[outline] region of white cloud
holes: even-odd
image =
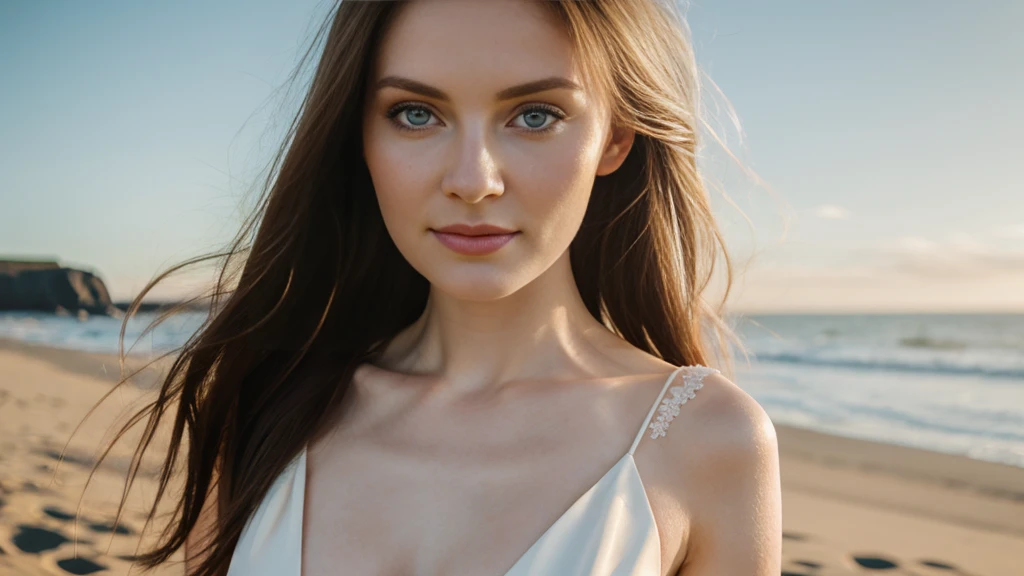
[[[841,220],[845,220],[850,218],[851,214],[849,210],[841,206],[835,205],[822,205],[815,208],[815,215],[820,218],[824,219]]]
[[[935,242],[922,237],[902,237],[895,240],[892,246],[891,251],[899,253],[922,254],[935,252],[938,246]]]
[[[1024,239],[1024,223],[1013,226],[1008,226],[998,229],[995,233],[996,236],[1009,239]]]
[[[801,270],[787,270],[755,271],[740,278],[735,290],[730,295],[728,309],[743,312],[967,312],[1024,311],[1024,269],[988,276],[965,274],[949,277],[940,282],[931,277],[893,274],[891,270],[877,270],[859,268],[841,271],[819,271],[811,273]]]
[[[935,278],[947,278],[965,275],[990,276],[999,275],[1009,271],[1024,272],[1024,252],[995,248],[966,233],[953,233],[944,241],[935,241],[927,238],[912,236],[898,238],[875,249],[875,259],[894,274]]]
[[[971,235],[964,233],[956,233],[950,236],[949,247],[960,253],[983,255],[991,252],[991,249],[985,244]]]
[[[787,254],[792,258],[761,258],[739,271],[729,305],[733,310],[786,312],[867,311],[1024,311],[1024,250],[1005,247],[995,242],[987,244],[973,234],[950,231],[941,236],[930,237],[910,235],[882,240],[862,249],[843,249],[818,246],[816,252],[805,251]],[[787,255],[777,248],[773,256]]]

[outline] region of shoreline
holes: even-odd
[[[120,369],[118,355],[114,353],[93,352],[17,340],[0,336],[0,351],[12,352],[43,361],[62,371],[70,374],[84,376],[114,383],[118,381]],[[129,355],[126,359],[126,368],[130,370],[139,368],[152,359],[138,355]],[[152,383],[157,375],[152,373],[160,363],[154,363],[154,367],[140,372],[140,376],[146,374],[147,383]]]
[[[867,438],[860,438],[783,423],[774,423],[777,430],[789,437],[787,444],[794,443],[804,446],[827,442],[833,449],[848,450],[863,459],[865,455],[861,446],[872,446],[868,453],[880,452],[885,455],[886,465],[897,467],[902,474],[931,476],[938,469],[946,469],[952,462],[948,458],[962,458],[980,465],[967,467],[973,471],[962,478],[959,474],[947,480],[955,485],[992,474],[1005,479],[1007,475],[1006,468],[1024,471],[1024,467],[991,460],[975,458],[968,455],[940,451],[897,443],[889,443]],[[115,382],[118,369],[118,358],[116,353],[94,352],[18,340],[0,336],[0,350],[11,350],[47,361],[62,369],[72,373],[83,374]],[[1024,497],[1024,485],[1008,487],[1005,482],[997,481],[991,490],[1014,492],[1009,497],[1014,500]],[[127,362],[130,367],[138,368],[147,361],[159,355],[128,355]],[[808,452],[806,447],[793,453],[801,456],[828,460],[827,455],[820,450]],[[910,455],[914,464],[908,465],[905,458]],[[159,367],[168,364],[164,359]]]
[[[1024,468],[922,449],[845,437],[776,423],[783,493],[784,575],[865,574],[864,562],[888,562],[920,576],[935,574],[1024,574]],[[50,551],[24,555],[13,542],[23,526],[33,526],[70,540],[70,524],[44,513],[45,504],[73,513],[86,463],[94,461],[88,452],[109,430],[81,430],[66,454],[59,473],[70,475],[57,486],[49,485],[57,453],[88,409],[119,379],[117,354],[90,353],[0,338],[0,489],[0,574],[66,574],[56,562],[67,555],[74,543],[61,543]],[[116,510],[128,455],[117,453],[105,460],[93,482],[100,484],[101,510]],[[133,534],[101,535],[91,546],[78,542],[79,555],[111,568],[127,567],[128,563],[113,557],[116,545],[107,556],[102,554],[109,538],[131,540],[134,549],[142,523],[129,513]],[[121,387],[121,406],[147,394],[168,365],[165,359]],[[137,481],[149,495],[154,482],[144,468]],[[149,359],[128,357],[127,369],[140,368]],[[181,567],[170,566],[159,574],[181,574]],[[936,568],[936,563],[957,567],[960,571]]]

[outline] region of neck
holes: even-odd
[[[590,369],[596,358],[606,354],[607,347],[627,344],[591,316],[580,296],[572,275],[568,252],[530,284],[506,296],[485,300],[459,299],[432,286],[425,310],[419,319],[396,336],[377,363],[379,367],[394,371],[432,377],[438,387],[458,394],[487,392],[487,388],[500,388],[509,382],[527,380],[560,380],[592,376]]]

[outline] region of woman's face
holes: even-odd
[[[575,64],[571,42],[562,25],[537,2],[526,0],[417,0],[404,6],[384,36],[368,87],[363,132],[365,157],[386,226],[396,245],[410,264],[438,289],[463,300],[489,300],[511,294],[541,275],[566,252],[584,217],[595,176],[613,172],[624,159],[632,142],[632,132],[612,128],[607,98],[585,85]],[[458,224],[499,226],[513,233],[472,239],[463,235],[438,233],[439,229]]]

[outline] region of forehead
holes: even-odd
[[[386,31],[378,49],[375,76],[402,75],[443,87],[458,89],[469,86],[498,90],[514,83],[552,76],[561,76],[581,83],[574,59],[573,45],[564,27],[550,10],[539,4],[542,0],[415,0],[404,4]]]

